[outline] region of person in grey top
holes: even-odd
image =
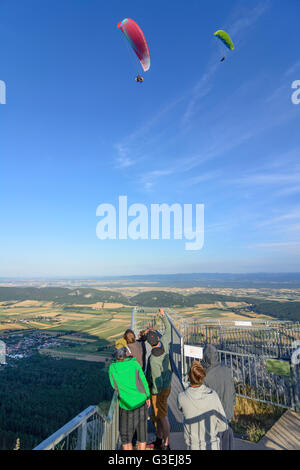
[[[183,412],[184,418],[184,438],[188,450],[220,450],[220,440],[218,434],[227,430],[228,426],[226,416],[220,400],[216,392],[204,385],[205,371],[199,361],[193,361],[189,375],[190,386],[184,391],[178,394],[177,403],[179,410]]]
[[[143,370],[144,370],[143,351],[142,344],[138,341],[136,341],[135,333],[130,329],[127,329],[124,334],[123,338],[126,340],[127,346],[128,355],[136,358],[138,363],[139,363]]]
[[[220,399],[230,426],[227,431],[220,435],[221,441],[221,450],[233,450],[234,442],[234,438],[231,426],[231,421],[234,415],[234,407],[236,399],[236,394],[233,380],[231,370],[227,367],[221,364],[220,363],[216,347],[212,345],[208,345],[204,348],[203,357],[204,366],[206,370],[205,385],[217,392]]]

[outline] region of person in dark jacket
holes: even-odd
[[[220,363],[217,350],[214,346],[209,344],[204,348],[203,355],[203,360],[206,371],[206,375],[204,383],[208,387],[217,392],[225,412],[229,425],[227,430],[220,434],[221,446],[221,450],[233,450],[234,443],[234,439],[231,425],[231,421],[234,415],[234,408],[236,397],[235,389],[231,371],[229,368],[221,364]]]
[[[151,347],[151,352],[146,373],[146,377],[150,385],[152,408],[152,417],[157,433],[156,440],[147,447],[157,449],[170,450],[169,442],[170,430],[170,426],[168,418],[168,405],[167,401],[171,391],[172,369],[169,354],[169,346],[171,338],[171,327],[169,322],[165,315],[164,311],[161,307],[159,311],[165,330],[164,334],[160,337],[157,331],[153,330],[146,330],[147,334],[147,341]]]

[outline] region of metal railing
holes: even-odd
[[[219,362],[230,369],[235,386],[237,396],[255,400],[264,403],[300,411],[300,350],[297,338],[300,332],[299,325],[286,322],[274,322],[271,330],[266,329],[265,322],[261,322],[253,329],[219,325],[193,324],[186,323],[173,312],[167,309],[167,316],[171,325],[171,341],[170,350],[176,372],[183,385],[187,386],[188,371],[193,360],[198,358],[187,357],[185,353],[184,344],[203,346],[207,344],[215,344],[219,355]],[[138,311],[136,315],[139,320],[136,324],[142,329],[150,326],[157,329],[163,334],[163,326],[157,315],[153,314],[152,318],[144,314],[139,318]],[[281,370],[273,372],[267,362],[285,356],[285,361],[274,361]],[[282,338],[287,338],[287,330],[289,340],[285,342]],[[225,343],[226,349],[221,348]],[[293,354],[297,359],[293,358]]]
[[[119,438],[119,406],[116,392],[111,403],[108,415],[104,415],[98,406],[90,406],[38,445],[32,450],[110,450],[117,449]]]
[[[272,372],[268,366],[269,357],[218,350],[219,363],[229,368],[233,379],[237,396],[284,408],[300,411],[300,405],[299,394],[300,390],[299,373],[299,366],[291,362],[285,361],[281,361],[283,366],[282,371]],[[183,383],[187,384],[187,377],[189,369],[194,359],[200,359],[185,356],[184,361],[184,368]]]
[[[98,406],[90,406],[38,445],[32,450],[113,450],[119,448],[119,405],[117,395],[115,392],[110,407],[107,417],[104,415]]]
[[[293,343],[300,339],[300,323],[273,321],[252,321],[252,326],[236,326],[232,320],[213,320],[203,321],[205,320],[184,321],[173,311],[169,309],[169,315],[172,321],[177,327],[183,337],[185,343],[190,344],[203,346],[206,344],[213,344],[219,349],[243,354],[252,354],[269,357],[286,359],[290,358],[293,351]]]

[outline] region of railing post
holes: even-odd
[[[185,364],[184,347],[184,338],[182,335],[180,340],[181,354],[181,382],[183,383],[185,376]]]
[[[298,341],[294,343],[298,343],[298,348],[292,353],[291,360],[291,378],[292,384],[291,388],[292,394],[292,406],[295,411],[300,412],[300,348],[299,341]]]
[[[78,427],[78,434],[76,450],[86,450],[87,436],[87,422],[85,419],[82,424]]]

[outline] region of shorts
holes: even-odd
[[[171,391],[171,386],[167,388],[162,389],[160,393],[156,395],[151,395],[152,405],[152,418],[155,423],[157,419],[161,419],[167,416],[168,416],[168,406],[167,401]]]
[[[138,408],[131,410],[127,410],[120,408],[120,435],[122,444],[127,444],[132,442],[136,430],[137,434],[137,441],[142,443],[147,442],[147,428],[148,408],[145,402],[145,404]]]

